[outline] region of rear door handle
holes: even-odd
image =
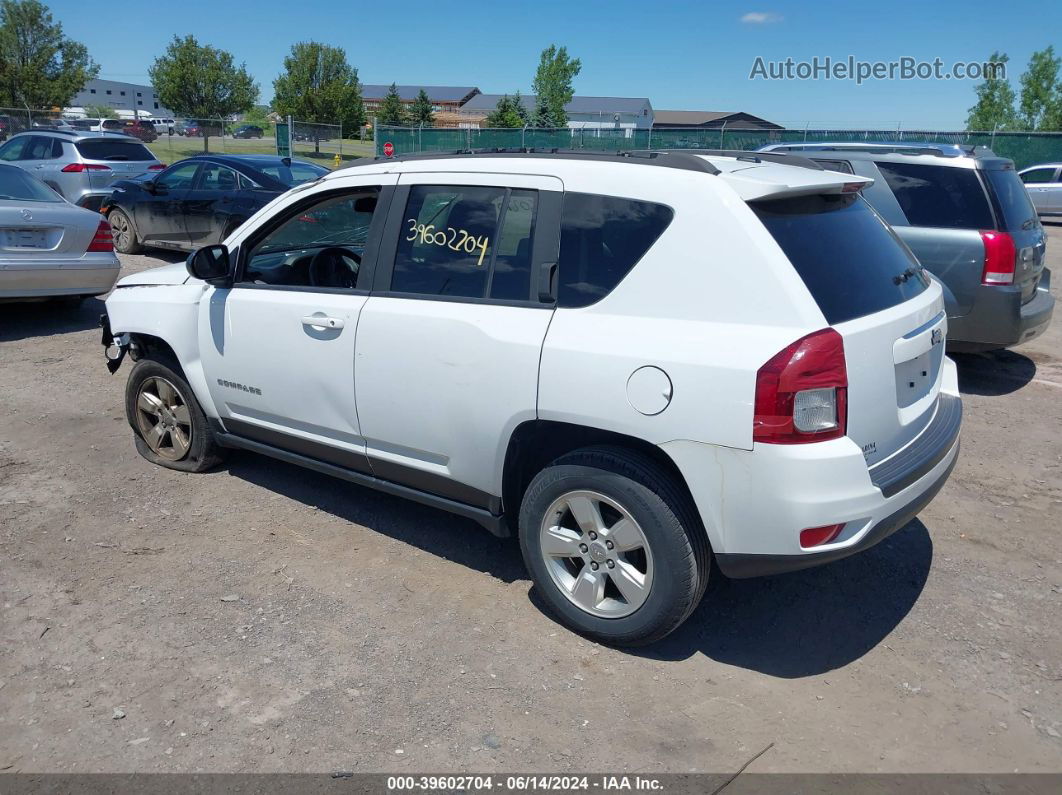
[[[320,328],[340,329],[344,327],[344,319],[318,315],[312,315],[301,318],[302,325]]]

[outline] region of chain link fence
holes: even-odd
[[[375,139],[377,156],[383,155],[386,144],[390,143],[394,155],[469,149],[514,148],[553,148],[613,151],[702,148],[740,150],[753,150],[768,144],[808,142],[905,142],[914,144],[932,142],[987,146],[1000,156],[1012,159],[1018,169],[1038,163],[1062,160],[1062,132],[991,132],[879,129],[844,130],[836,129],[731,130],[725,128],[647,129],[569,129],[518,128],[502,129],[474,128],[417,128],[380,126]]]

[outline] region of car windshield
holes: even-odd
[[[1025,186],[1016,172],[1009,169],[987,169],[983,172],[986,177],[1001,214],[1005,231],[1013,232],[1032,229],[1038,222],[1038,217]]]
[[[29,175],[20,168],[3,165],[0,169],[0,200],[9,200],[43,202],[57,202],[61,201],[60,197],[46,185]]]

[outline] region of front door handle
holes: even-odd
[[[342,329],[344,326],[344,319],[331,317],[320,315],[312,315],[300,318],[303,325],[317,328],[334,329]]]

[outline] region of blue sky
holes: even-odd
[[[1062,3],[1039,0],[1011,0],[1004,4],[973,0],[953,4],[891,0],[888,4],[821,1],[760,0],[709,2],[541,0],[520,3],[447,0],[357,3],[340,0],[212,0],[155,1],[109,0],[103,5],[82,0],[51,0],[50,7],[69,35],[87,45],[105,78],[146,83],[148,66],[174,35],[194,34],[203,42],[231,51],[260,82],[262,103],[272,98],[272,83],[292,42],[312,39],[343,47],[363,82],[473,85],[490,94],[529,89],[540,50],[552,42],[565,46],[584,63],[575,85],[577,94],[649,97],[656,109],[742,110],[788,124],[950,128],[962,124],[974,99],[972,80],[888,81],[749,81],[749,74],[757,55],[769,60],[810,60],[813,56],[887,61],[906,56],[928,61],[939,56],[949,68],[954,61],[985,60],[995,48],[1011,55],[1010,77],[1015,87],[1031,52],[1052,43],[1062,25]]]

